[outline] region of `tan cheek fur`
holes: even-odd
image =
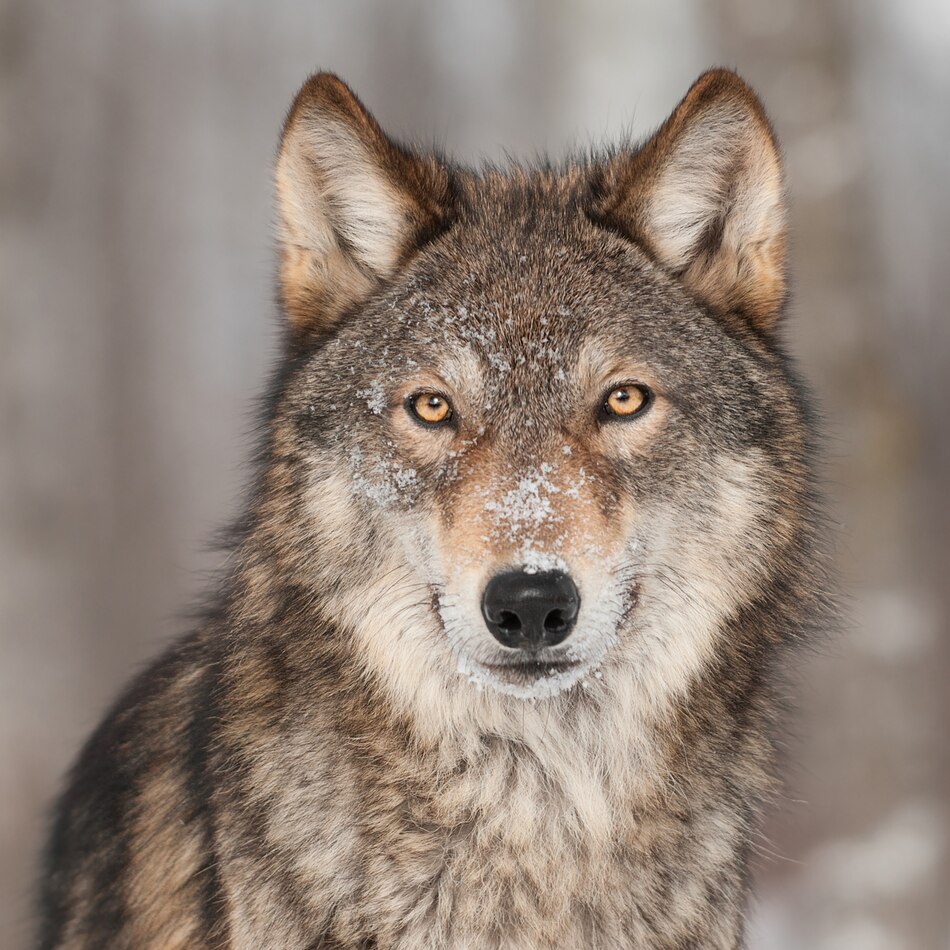
[[[617,656],[626,668],[652,718],[662,718],[711,660],[724,624],[739,604],[753,597],[770,557],[763,540],[762,524],[773,524],[780,535],[784,528],[775,511],[776,499],[768,487],[778,476],[758,451],[751,451],[741,456],[720,456],[709,479],[719,487],[715,502],[701,523],[657,510],[644,513],[645,539],[658,570],[647,567],[641,576],[637,623],[646,636],[628,638]]]

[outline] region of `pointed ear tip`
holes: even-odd
[[[759,118],[769,123],[761,100],[753,88],[734,70],[724,67],[713,67],[702,73],[693,84],[687,94],[686,98],[696,103],[729,99],[742,103]]]
[[[337,74],[330,71],[320,70],[313,73],[305,80],[297,94],[297,99],[308,99],[339,95],[352,95],[350,88]]]
[[[317,71],[309,76],[297,92],[287,114],[282,131],[282,139],[294,123],[304,112],[311,113],[321,108],[351,111],[358,100],[349,86],[335,73],[327,71]]]
[[[734,93],[755,95],[750,86],[737,71],[726,67],[716,66],[702,72],[692,85],[691,89],[711,93]]]

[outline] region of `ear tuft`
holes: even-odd
[[[316,73],[299,91],[284,126],[276,172],[281,254],[281,296],[287,316],[294,328],[319,332],[331,328],[341,314],[394,272],[426,236],[449,224],[452,187],[447,169],[433,157],[418,156],[390,140],[348,86],[332,73]]]
[[[643,247],[657,262],[677,276],[691,294],[714,309],[742,313],[759,329],[769,329],[775,324],[785,299],[786,213],[782,162],[774,135],[759,99],[738,75],[725,69],[704,72],[660,129],[640,150],[623,152],[603,166],[591,217],[621,231]]]

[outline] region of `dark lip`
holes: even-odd
[[[493,673],[511,681],[525,683],[539,680],[575,669],[581,665],[579,661],[567,659],[554,659],[548,660],[535,658],[495,663],[482,663],[483,667]]]

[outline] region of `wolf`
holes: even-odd
[[[775,731],[783,673],[797,645],[821,624],[826,583],[815,463],[816,419],[780,336],[786,304],[787,216],[782,155],[760,101],[733,71],[705,72],[653,136],[551,164],[467,167],[392,140],[340,78],[320,72],[303,85],[285,121],[276,168],[283,354],[268,402],[260,463],[222,582],[198,625],[137,679],[85,745],[58,804],[42,877],[40,948],[741,948],[757,822],[776,792]]]

